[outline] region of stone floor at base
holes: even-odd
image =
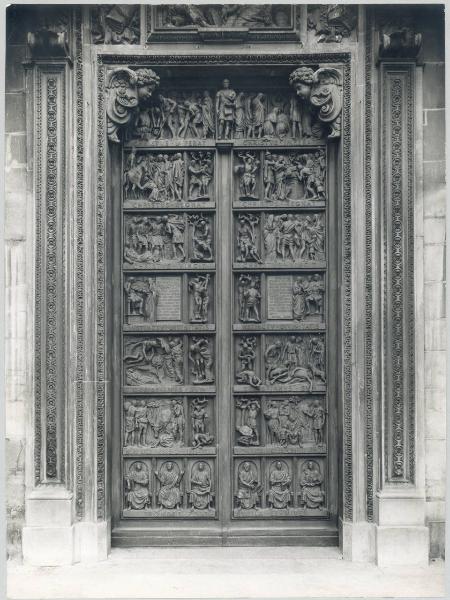
[[[69,567],[43,568],[25,566],[11,560],[8,565],[8,599],[40,599],[157,598],[279,598],[325,597],[441,597],[445,595],[444,578],[444,562],[433,560],[427,568],[408,567],[382,568],[369,564],[344,561],[336,548],[299,548],[295,547],[261,548],[228,548],[153,548],[113,549],[107,561],[93,564],[78,564]]]

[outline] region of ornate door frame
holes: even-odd
[[[109,116],[111,97],[108,93],[109,72],[120,67],[148,67],[157,70],[157,66],[210,65],[218,66],[237,65],[244,67],[254,65],[287,65],[294,70],[300,66],[325,66],[338,68],[342,74],[342,110],[338,116],[341,138],[329,142],[340,147],[334,153],[338,162],[338,179],[336,183],[339,206],[335,213],[341,214],[340,239],[340,253],[341,292],[338,300],[341,326],[339,344],[344,350],[337,366],[338,394],[338,414],[342,415],[339,437],[339,453],[343,458],[338,476],[341,501],[341,516],[346,520],[351,520],[353,511],[352,456],[352,384],[351,380],[352,358],[352,316],[351,295],[352,277],[351,174],[350,155],[351,55],[347,53],[336,54],[275,56],[271,55],[231,55],[159,56],[97,55],[97,108],[95,120],[96,126],[96,168],[97,177],[96,192],[96,286],[97,318],[95,327],[97,352],[96,369],[97,390],[96,413],[96,446],[97,468],[96,495],[97,519],[102,520],[110,518],[110,484],[108,480],[108,466],[111,449],[107,446],[109,416],[111,412],[112,397],[104,380],[110,381],[107,358],[103,349],[111,345],[113,334],[108,314],[111,298],[108,288],[108,226],[111,227],[111,217],[108,213],[108,168],[111,163],[111,153],[117,152],[117,148],[107,141],[107,135],[118,123],[113,124]],[[124,110],[123,121],[127,123],[128,115]]]
[[[31,384],[33,401],[27,444],[27,506],[23,538],[24,556],[38,561],[35,547],[48,539],[49,529],[58,536],[52,546],[54,564],[107,555],[110,540],[111,430],[111,366],[107,360],[114,316],[111,312],[107,251],[111,225],[106,189],[110,150],[106,138],[106,69],[117,65],[198,64],[251,64],[340,65],[343,71],[342,136],[339,145],[341,204],[340,336],[342,352],[340,359],[340,540],[347,558],[361,550],[370,558],[384,550],[393,529],[416,533],[415,542],[425,548],[423,473],[423,391],[421,382],[415,383],[411,370],[424,371],[419,351],[422,338],[422,285],[419,271],[413,288],[413,257],[422,258],[420,242],[414,247],[414,223],[422,224],[420,184],[415,195],[413,178],[420,183],[420,170],[414,163],[414,145],[420,133],[420,119],[421,73],[414,56],[400,59],[386,51],[377,57],[374,22],[366,21],[365,63],[355,63],[357,52],[306,54],[253,54],[129,55],[122,48],[103,54],[82,44],[82,13],[74,8],[71,34],[74,41],[73,64],[64,44],[31,59],[27,71],[29,130],[29,145],[38,159],[29,181],[36,214],[34,246],[29,252],[36,264],[29,276],[35,280],[33,349],[36,360]],[[402,277],[409,284],[405,295],[397,295]],[[54,519],[49,525],[46,512],[51,505]],[[59,303],[66,308],[54,315],[52,307]],[[389,220],[408,226],[390,229]],[[414,315],[421,326],[414,337]],[[375,95],[378,82],[384,91],[380,98]],[[391,366],[391,348],[396,352],[396,364]],[[378,142],[379,115],[383,115]],[[40,359],[45,347],[46,361]]]

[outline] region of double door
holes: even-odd
[[[333,274],[329,273],[327,257],[333,250],[332,203],[329,150],[323,140],[268,136],[254,130],[237,137],[236,123],[224,139],[194,123],[182,122],[143,132],[137,119],[136,130],[124,147],[116,172],[122,172],[120,208],[121,230],[120,285],[116,293],[121,314],[117,335],[117,402],[113,415],[115,430],[113,477],[114,518],[113,544],[334,543],[336,539],[336,401],[332,394],[334,371],[330,344],[334,344]],[[266,114],[270,113],[270,94],[265,93]]]

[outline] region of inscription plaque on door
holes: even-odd
[[[329,280],[328,275],[328,160],[325,126],[286,82],[283,89],[241,79],[233,86],[228,79],[193,89],[185,80],[164,82],[148,106],[139,108],[128,129],[123,147],[121,272],[122,276],[121,401],[121,484],[120,519],[145,521],[206,519],[223,525],[242,522],[327,520],[333,517],[334,478],[330,478],[330,416],[336,408],[330,401],[328,341]],[[224,360],[225,346],[232,360]]]

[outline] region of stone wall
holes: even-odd
[[[445,409],[446,399],[446,269],[445,254],[446,232],[445,145],[445,59],[443,7],[427,7],[422,23],[424,72],[423,77],[423,120],[424,144],[423,148],[424,202],[424,293],[425,319],[425,387],[426,421],[425,438],[426,466],[425,470],[426,484],[427,518],[430,529],[431,557],[443,556],[445,543],[445,515],[446,421]]]
[[[27,219],[31,219],[30,206],[27,202],[27,165],[25,73],[22,63],[26,57],[26,28],[12,10],[8,16],[6,56],[6,86],[5,150],[6,168],[5,237],[6,329],[5,355],[6,359],[6,498],[8,519],[7,532],[7,549],[9,558],[20,554],[21,530],[24,520],[24,505],[25,479],[24,475],[26,407],[31,405],[29,383],[31,365],[28,361],[28,317],[31,303],[29,281],[27,275]]]

